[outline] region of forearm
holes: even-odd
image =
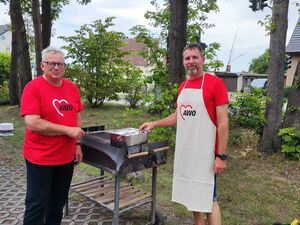
[[[26,126],[30,131],[44,135],[50,136],[63,135],[68,135],[68,134],[70,127],[53,123],[40,118],[36,119],[32,122],[27,122],[27,124],[25,120]]]
[[[225,154],[227,149],[228,139],[229,132],[228,123],[220,123],[218,126],[218,153],[221,154]]]
[[[79,112],[77,115],[77,126],[82,128],[83,124],[81,119],[81,115]]]

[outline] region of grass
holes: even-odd
[[[280,154],[267,155],[256,151],[257,139],[253,132],[235,127],[231,127],[229,146],[228,151],[229,155],[228,166],[226,173],[218,177],[217,185],[219,202],[222,212],[223,225],[270,225],[277,221],[286,222],[290,222],[295,218],[300,218],[300,169],[299,161],[292,161],[285,158]],[[131,111],[120,105],[104,105],[104,108],[93,109],[87,107],[82,114],[82,118],[84,126],[100,125],[105,125],[107,129],[126,127],[137,127],[146,120],[150,120],[152,118],[141,110],[137,110]],[[171,202],[171,191],[174,151],[170,150],[168,154],[168,163],[158,167],[157,200],[158,211],[168,217],[166,225],[192,224],[192,220],[191,213],[186,210],[183,206]],[[23,119],[19,116],[18,107],[4,106],[0,106],[0,122],[10,122],[14,123],[15,129],[15,135],[10,137],[0,137],[0,148],[1,154],[0,159],[13,163],[22,164],[21,149],[24,133],[24,124]],[[138,177],[130,180],[135,186],[146,191],[151,191],[151,169],[140,172]],[[75,182],[86,176],[98,176],[99,171],[93,167],[82,164],[76,168]],[[146,217],[148,212],[141,210],[135,210],[133,214],[136,217]]]

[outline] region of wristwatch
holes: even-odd
[[[226,154],[216,154],[215,156],[219,158],[224,161],[228,159],[226,158],[228,158]]]

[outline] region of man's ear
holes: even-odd
[[[42,61],[40,64],[41,69],[43,70],[45,66],[45,65]]]

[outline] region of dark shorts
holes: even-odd
[[[216,175],[214,175],[214,188],[213,197],[213,201],[217,201],[217,195],[216,182]]]

